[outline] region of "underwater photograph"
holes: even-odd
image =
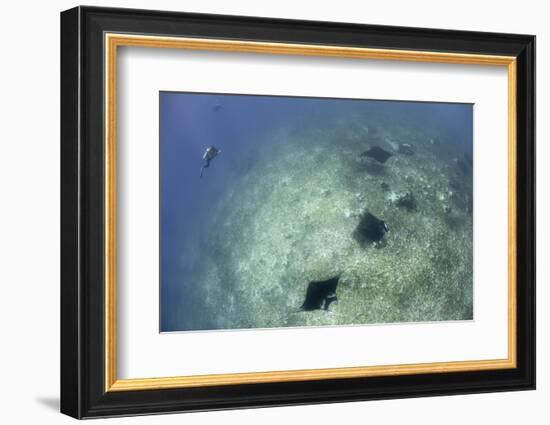
[[[179,92],[160,92],[160,332],[332,326],[473,320],[473,104]]]

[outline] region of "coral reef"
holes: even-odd
[[[473,319],[472,250],[472,182],[471,163],[435,129],[417,127],[405,121],[388,124],[374,118],[339,116],[322,128],[303,127],[265,136],[265,140],[258,140],[259,150],[256,158],[204,219],[209,223],[193,267],[198,279],[202,302],[201,315],[189,326],[196,328],[258,328]],[[331,304],[329,312],[319,309],[304,312],[300,309],[310,282],[327,280],[339,275],[337,291],[338,303]],[[374,244],[365,244],[353,236],[367,212],[375,218],[382,218],[389,228]],[[379,146],[372,154],[380,155],[380,162],[366,164],[360,153]]]

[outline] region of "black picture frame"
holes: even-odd
[[[535,389],[535,37],[530,35],[504,34],[260,18],[90,7],[77,7],[61,13],[61,412],[76,418],[83,418],[305,404]],[[105,183],[104,144],[104,36],[106,32],[264,41],[279,43],[304,43],[321,45],[513,56],[517,59],[517,213],[517,367],[512,369],[354,378],[112,392],[105,391],[104,254],[104,195]]]

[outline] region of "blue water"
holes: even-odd
[[[312,98],[160,92],[160,186],[161,200],[160,210],[161,224],[160,239],[161,331],[194,329],[201,311],[204,295],[198,289],[201,284],[200,277],[194,271],[204,248],[204,240],[213,229],[209,226],[209,216],[227,191],[231,189],[242,175],[248,172],[270,135],[283,131],[289,132],[311,127],[322,128],[336,118],[344,119],[349,116],[380,116],[381,126],[391,126],[394,121],[404,121],[445,134],[447,142],[456,150],[472,156],[473,105],[464,104],[328,99]],[[200,178],[203,151],[210,145],[222,150]],[[207,317],[201,319],[203,330],[212,325]],[[290,137],[286,139],[272,143],[293,143]]]

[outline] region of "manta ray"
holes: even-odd
[[[383,149],[378,146],[373,146],[375,147],[372,147],[366,151],[360,154],[361,157],[365,156],[374,159],[380,163],[384,163],[393,155],[389,152]]]
[[[325,281],[313,281],[308,284],[305,299],[300,309],[304,311],[310,311],[320,309],[328,311],[329,307],[332,302],[337,302],[336,289],[339,279],[339,275]]]
[[[384,221],[379,219],[368,211],[365,211],[360,220],[353,234],[354,238],[363,245],[370,243],[377,243],[381,241],[384,236],[389,230],[389,226]]]

